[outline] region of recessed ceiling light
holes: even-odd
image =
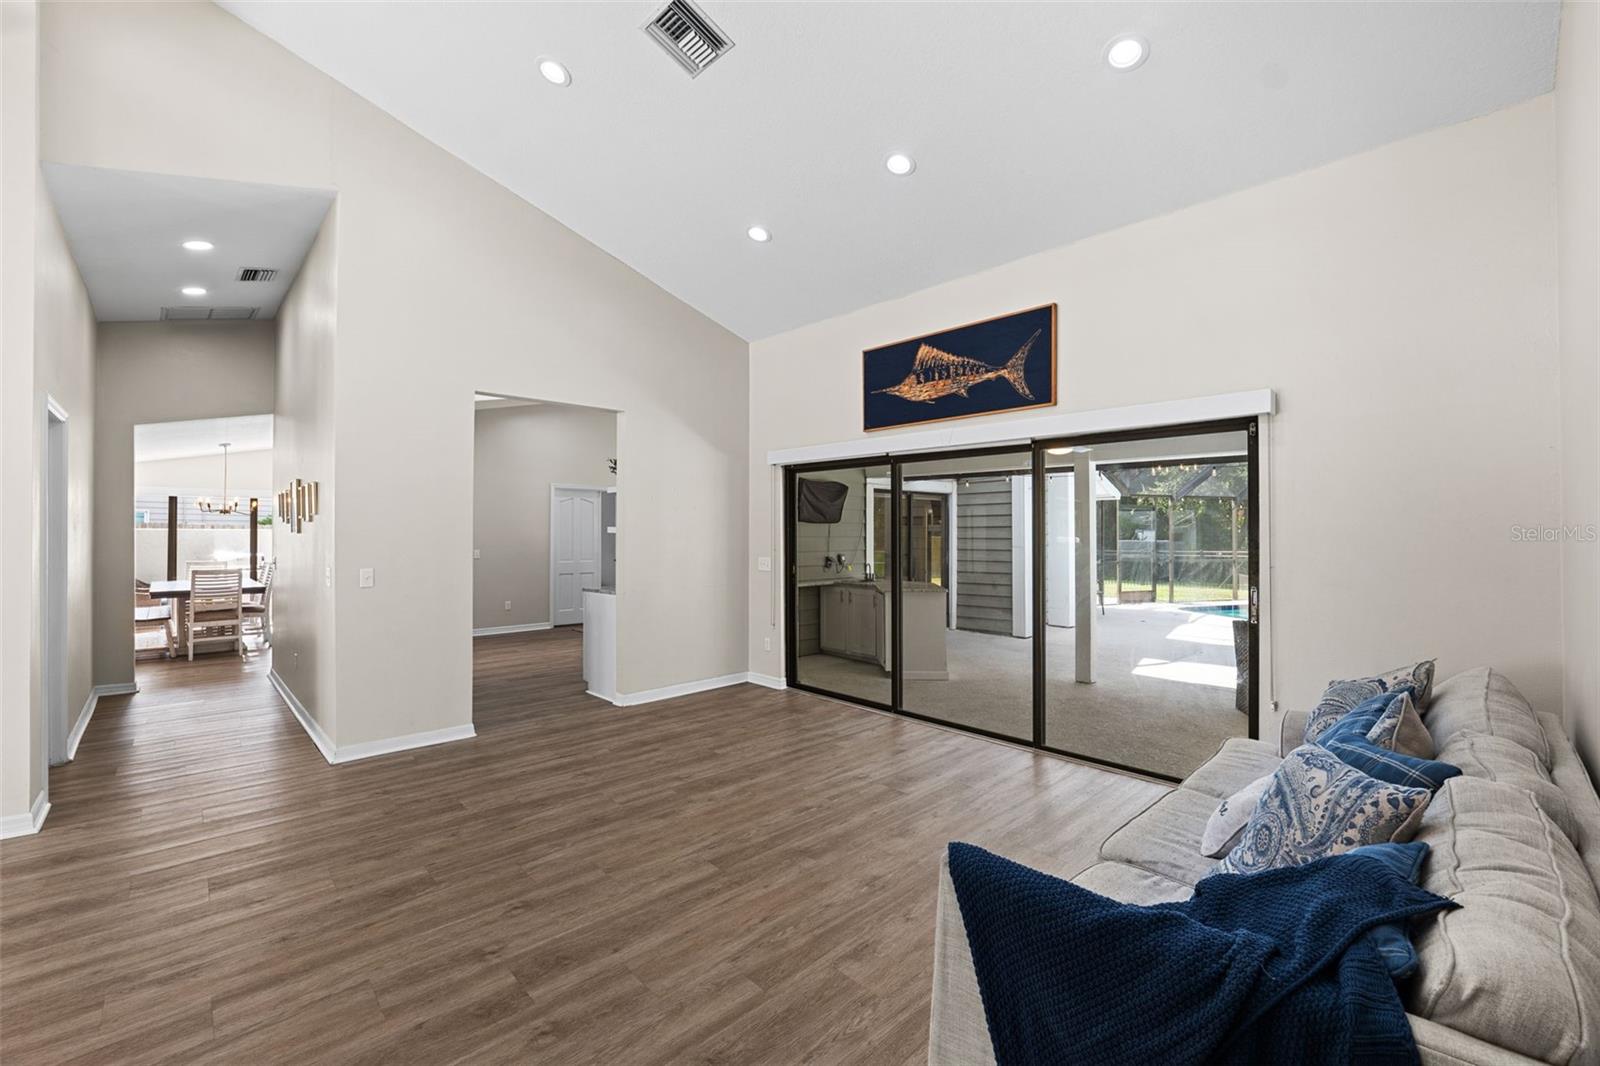
[[[548,57],[542,57],[536,62],[539,72],[543,78],[552,84],[563,87],[570,85],[572,79],[569,71],[563,64],[556,60]]]
[[[1149,44],[1143,37],[1133,34],[1124,34],[1113,39],[1106,48],[1105,57],[1107,63],[1115,70],[1124,71],[1135,69],[1144,63],[1149,53]]]
[[[180,290],[183,295],[193,297],[206,295],[207,291],[204,287],[196,286],[185,286]]]
[[[916,168],[916,163],[909,155],[902,153],[895,153],[888,156],[884,163],[890,173],[899,176],[910,175]]]
[[[759,243],[765,243],[771,241],[771,233],[765,227],[758,225],[752,225],[747,230],[747,235],[750,239]]]
[[[211,242],[199,239],[186,240],[182,244],[183,248],[190,251],[201,252],[212,250],[214,246]]]

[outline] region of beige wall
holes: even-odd
[[[1600,519],[1600,303],[1600,248],[1600,166],[1597,161],[1597,140],[1600,136],[1600,9],[1594,2],[1569,2],[1563,6],[1556,89],[1560,283],[1562,526],[1577,533],[1561,543],[1565,649],[1565,692],[1567,724],[1592,773],[1600,773],[1600,681],[1596,681],[1600,654],[1600,548],[1593,536]]]
[[[46,398],[67,413],[67,575],[64,727],[70,729],[86,703],[93,685],[90,627],[93,581],[91,551],[94,412],[94,323],[86,292],[41,179],[37,149],[37,7],[31,3],[0,4],[0,602],[6,605],[0,613],[0,816],[8,832],[26,823],[31,806],[47,787],[44,766],[48,734],[42,703],[42,540],[40,534]]]
[[[133,639],[128,614],[134,571],[134,543],[131,512],[134,489],[133,432],[135,424],[260,414],[273,409],[274,325],[270,322],[156,322],[99,324],[96,349],[96,417],[94,481],[94,679],[96,684],[125,684],[133,681]]]
[[[273,670],[334,744],[337,740],[334,664],[335,629],[334,592],[327,575],[334,563],[335,521],[338,498],[335,482],[333,442],[335,344],[338,321],[337,292],[339,209],[336,203],[326,216],[306,260],[279,313],[274,430],[274,485],[287,486],[296,478],[317,482],[319,514],[296,534],[280,522],[274,540],[278,564],[273,591]]]
[[[744,342],[230,16],[208,4],[50,4],[44,12],[41,84],[43,155],[56,162],[334,188],[338,191],[338,326],[333,390],[337,489],[323,499],[337,509],[334,577],[339,746],[463,726],[470,721],[473,389],[618,410],[619,522],[618,603],[619,688],[625,694],[744,670],[746,447],[747,347]],[[394,536],[395,508],[425,500],[428,518]],[[420,601],[430,605],[430,625],[405,625]],[[652,580],[663,569],[695,575],[684,583]],[[374,569],[374,588],[357,588],[358,570]]]
[[[93,685],[92,619],[94,610],[92,548],[94,521],[93,483],[95,456],[95,322],[89,298],[52,205],[41,182],[37,194],[37,230],[35,328],[36,387],[41,398],[48,396],[67,412],[67,586],[66,727],[68,731],[84,709]],[[43,456],[42,433],[38,445]]]
[[[1050,301],[1060,304],[1060,410],[1094,409],[1266,387],[1276,389],[1281,411],[1268,424],[1272,639],[1278,700],[1286,707],[1306,707],[1331,678],[1436,654],[1445,673],[1487,662],[1507,672],[1537,706],[1553,711],[1562,702],[1558,551],[1512,541],[1511,526],[1554,523],[1558,517],[1556,304],[1552,101],[1548,96],[1474,121],[1436,131],[751,345],[751,554],[779,558],[767,449],[860,438],[859,353],[869,346]],[[772,626],[772,594],[782,567],[758,574],[751,559],[750,670],[781,676],[782,625]],[[836,382],[836,401],[824,404],[813,383]],[[892,449],[894,433],[873,436]]]
[[[543,404],[537,406],[479,409],[475,416],[473,499],[473,549],[479,554],[473,565],[473,628],[546,623],[550,622],[549,551],[550,492],[552,484],[605,487],[615,483],[605,460],[616,455],[616,413]]]

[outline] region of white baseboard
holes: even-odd
[[[135,694],[139,691],[136,683],[126,683],[102,684],[93,687],[71,730],[67,739],[66,759],[70,761],[74,759],[83,736],[97,707],[99,699],[106,696]]]
[[[337,761],[334,745],[316,721],[279,675],[273,668],[269,673],[269,679],[296,719],[314,743],[324,758],[331,764]]]
[[[337,763],[345,763],[408,750],[474,738],[476,729],[470,724],[340,747],[331,761]]]
[[[327,762],[336,765],[402,751],[471,738],[476,735],[472,724],[339,747],[335,745],[276,671],[271,670],[268,678]]]
[[[631,706],[684,696],[747,682],[748,673],[736,673],[631,693],[618,694],[612,702],[619,706]]]
[[[29,813],[0,817],[0,839],[35,834],[39,832],[51,808],[47,790],[42,790],[33,802]]]
[[[489,636],[516,633],[548,630],[553,628],[553,622],[537,622],[524,624],[501,626],[474,628],[472,632],[473,637]]]
[[[778,677],[756,672],[750,672],[745,676],[748,683],[769,688],[782,690],[788,687],[786,679],[782,677]]]

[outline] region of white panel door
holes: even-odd
[[[601,494],[596,490],[555,488],[552,497],[551,524],[553,624],[558,625],[580,624],[583,620],[583,590],[600,588]]]
[[[1046,625],[1057,627],[1071,627],[1075,625],[1075,554],[1077,548],[1074,517],[1075,497],[1073,474],[1052,473],[1047,476],[1046,553]]]

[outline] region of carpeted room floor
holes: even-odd
[[[1047,743],[1053,747],[1173,777],[1186,777],[1230,737],[1247,735],[1247,716],[1234,708],[1234,658],[1230,619],[1159,605],[1111,605],[1096,620],[1096,682],[1089,685],[1074,681],[1075,630],[1052,626],[1047,632]],[[947,632],[949,681],[906,681],[906,709],[1025,740],[1031,736],[1031,641],[956,630]],[[800,677],[807,685],[888,702],[889,675],[873,664],[814,654],[800,660]]]

